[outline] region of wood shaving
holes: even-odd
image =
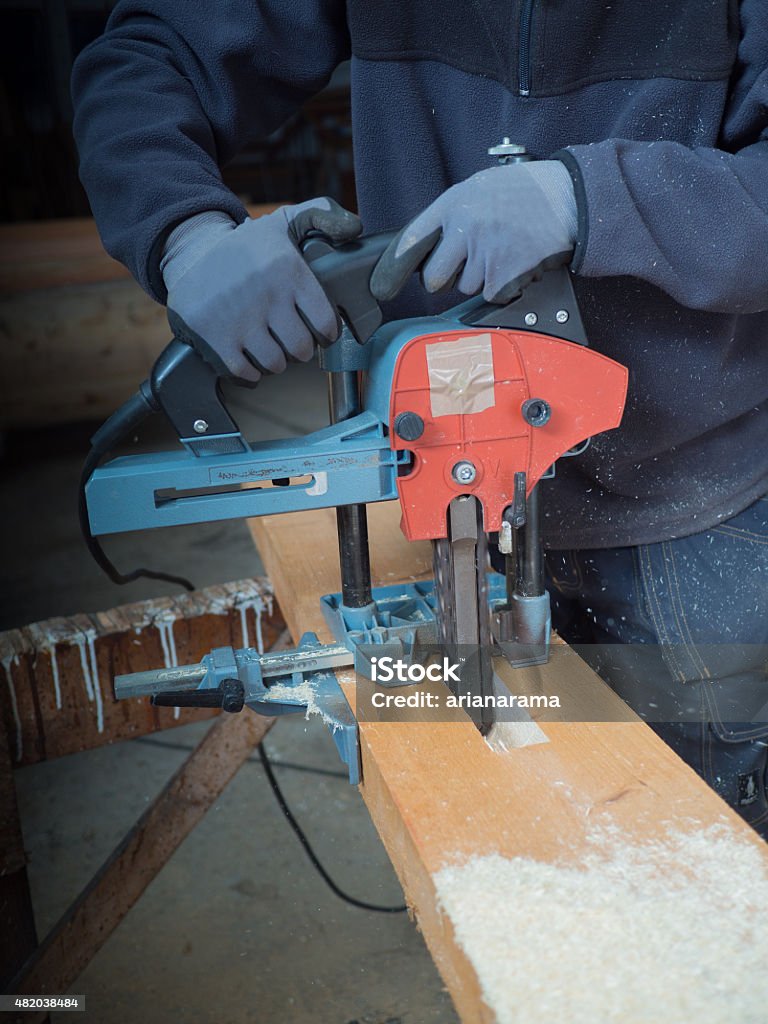
[[[439,905],[452,922],[456,938],[477,972],[484,998],[499,1024],[528,1024],[559,1020],[574,1024],[723,1024],[764,1024],[768,1018],[768,944],[765,921],[768,904],[768,869],[760,848],[721,824],[692,834],[670,833],[661,841],[633,845],[615,829],[597,828],[588,836],[589,848],[580,863],[543,863],[525,857],[507,858],[494,854],[448,865],[434,876]]]

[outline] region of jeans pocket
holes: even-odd
[[[676,681],[681,683],[727,677],[738,672],[753,671],[759,660],[760,649],[768,645],[768,502],[758,502],[726,525],[678,540],[640,546],[637,550],[643,596],[657,642],[662,645],[665,660]]]
[[[768,723],[728,723],[711,721],[704,736],[702,754],[704,765],[704,778],[763,838],[768,839]]]
[[[749,544],[768,546],[768,496],[764,496],[756,501],[745,510],[715,527],[711,532],[734,541],[739,541]]]
[[[673,549],[669,541],[655,544],[638,546],[637,551],[637,560],[642,595],[645,609],[665,664],[674,680],[679,683],[695,682],[708,677],[710,673],[698,653],[689,621],[687,606],[689,602],[676,562]]]

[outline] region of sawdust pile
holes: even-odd
[[[720,825],[692,835],[670,834],[663,842],[631,847],[611,830],[597,830],[589,837],[590,851],[579,867],[491,855],[447,866],[434,876],[440,906],[450,917],[458,942],[475,966],[486,1002],[496,1013],[498,1024],[524,1024],[560,1020],[575,1024],[658,1024],[764,1024],[768,1019],[768,937],[766,933],[768,873],[758,848]]]
[[[325,718],[317,702],[315,688],[310,679],[304,678],[300,684],[286,683],[275,683],[269,687],[269,699],[275,702],[284,701],[291,704],[306,704],[305,718],[309,719],[311,715],[320,715]]]

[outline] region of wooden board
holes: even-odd
[[[547,741],[502,753],[492,750],[460,711],[452,722],[360,722],[363,777],[362,794],[403,886],[418,923],[463,1021],[488,1023],[496,1018],[481,994],[477,967],[457,944],[450,919],[440,910],[433,876],[449,864],[491,854],[578,865],[588,848],[590,830],[596,822],[630,845],[661,839],[669,826],[693,833],[717,821],[755,848],[768,866],[768,847],[645,724],[624,714],[625,721],[573,721],[539,722]],[[251,529],[293,637],[308,629],[328,637],[318,605],[319,595],[339,589],[334,512],[326,510],[252,520]],[[392,583],[427,573],[430,555],[424,544],[409,546],[400,535],[395,502],[369,507],[374,584]],[[587,718],[618,699],[581,661],[577,679]],[[552,659],[550,683],[568,685],[575,655]],[[539,670],[523,670],[518,689],[536,690],[544,678]],[[349,674],[340,678],[354,707],[354,683]]]
[[[36,426],[105,418],[135,391],[170,338],[164,307],[153,301],[130,276],[127,270],[104,252],[94,221],[87,218],[0,225],[0,425],[6,427]],[[276,208],[272,204],[248,207],[255,218]]]
[[[105,418],[134,392],[171,336],[163,307],[154,302],[136,283],[128,279],[115,280],[20,292],[0,299],[0,343],[2,347],[0,382],[0,424],[5,427],[40,426]]]
[[[112,679],[118,674],[198,661],[215,646],[271,646],[285,627],[278,609],[273,605],[271,589],[265,581],[250,579],[167,598],[139,602],[96,614],[52,619],[0,634],[0,720],[15,767],[127,739],[217,713],[200,709],[177,709],[152,707],[146,698],[117,702],[113,696]]]
[[[130,274],[124,266],[110,257],[103,248],[95,222],[92,218],[63,218],[54,220],[47,220],[0,225],[0,293],[6,294],[65,286],[82,285],[130,278]],[[254,218],[274,210],[276,204],[261,204],[248,207],[249,215]]]
[[[0,728],[0,991],[7,991],[6,984],[37,945],[37,939],[26,866],[26,861],[7,737]]]

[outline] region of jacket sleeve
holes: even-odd
[[[188,0],[118,0],[104,34],[84,50],[75,63],[72,84],[75,113],[74,132],[81,160],[80,173],[107,252],[125,264],[148,292],[161,302],[166,295],[158,265],[166,236],[178,223],[204,210],[221,210],[240,222],[247,216],[243,205],[223,183],[218,169],[249,142],[270,134],[328,81],[336,65],[347,57],[349,46],[343,0],[218,0],[211,4]]]
[[[669,141],[647,142],[616,139],[569,147],[557,154],[572,172],[579,206],[579,234],[573,264],[574,271],[588,277],[631,275],[656,285],[686,307],[724,313],[748,313],[768,309],[768,44],[768,6],[764,0],[748,0],[741,4],[742,34],[735,77],[717,148],[691,148]]]

